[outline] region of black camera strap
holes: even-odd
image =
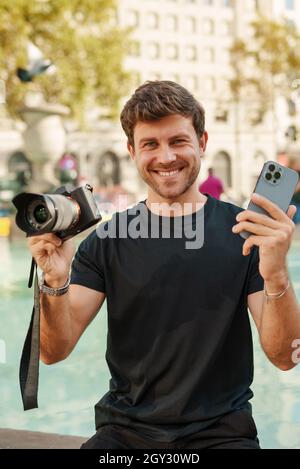
[[[38,282],[37,267],[35,260],[32,258],[31,266],[28,284],[28,288],[31,288],[34,279],[34,304],[30,324],[24,344],[20,363],[19,378],[22,398],[24,410],[30,410],[38,407],[37,397],[38,391],[39,369],[40,343],[40,295]]]

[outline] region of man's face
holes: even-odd
[[[190,118],[186,118],[179,115],[171,115],[157,121],[149,122],[139,122],[134,129],[134,148],[128,144],[128,148],[132,158],[136,163],[139,173],[148,186],[159,196],[168,199],[174,199],[185,193],[196,181],[201,165],[201,157],[206,148],[207,138],[206,132],[200,140],[196,133]]]

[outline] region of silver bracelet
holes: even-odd
[[[287,286],[282,292],[274,293],[268,293],[265,287],[264,288],[264,292],[265,298],[267,299],[267,303],[270,299],[278,299],[282,297],[286,292],[289,288],[290,287],[290,283],[289,280]]]
[[[65,294],[69,290],[70,280],[70,274],[67,281],[64,286],[57,288],[53,288],[48,286],[44,284],[45,275],[43,271],[39,285],[39,288],[40,292],[51,296],[60,296]]]

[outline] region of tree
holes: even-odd
[[[287,21],[277,22],[264,17],[260,17],[252,23],[253,35],[251,42],[247,43],[240,39],[236,40],[231,50],[234,73],[234,77],[231,81],[231,89],[234,96],[238,99],[246,98],[255,100],[259,104],[260,110],[263,113],[272,106],[274,94],[277,92],[290,100],[294,82],[300,77],[300,36],[293,23]]]
[[[129,74],[124,71],[122,62],[127,52],[127,43],[126,39],[128,31],[122,30],[116,25],[116,5],[114,0],[1,0],[0,5],[0,78],[6,83],[6,102],[8,111],[13,117],[23,103],[26,92],[30,90],[40,90],[48,102],[59,102],[68,106],[75,117],[81,120],[89,103],[105,108],[109,115],[116,115],[120,98],[128,91]],[[17,67],[27,68],[27,46],[29,41],[41,50],[47,59],[51,60],[56,68],[56,73],[52,75],[42,74],[29,83],[22,83],[16,75]]]

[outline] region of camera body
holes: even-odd
[[[80,186],[76,188],[70,185],[62,186],[56,190],[54,194],[46,194],[20,193],[13,199],[13,203],[17,209],[16,222],[18,227],[26,233],[27,237],[49,233],[54,233],[63,240],[69,239],[97,223],[102,219],[94,197],[92,188],[88,183],[84,186]]]

